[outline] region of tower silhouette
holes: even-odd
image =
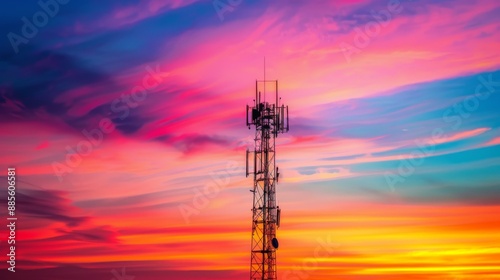
[[[280,215],[281,211],[276,201],[276,187],[279,180],[279,173],[276,164],[276,137],[281,133],[285,133],[289,131],[288,116],[288,106],[278,104],[280,100],[278,93],[278,80],[256,80],[256,89],[254,104],[251,108],[247,104],[246,121],[248,128],[255,127],[255,145],[253,151],[246,150],[246,177],[253,173],[254,179],[252,192],[253,196],[252,219],[251,259],[250,274],[250,280],[277,280],[276,250],[280,247],[275,233],[280,225]],[[273,91],[274,102],[266,102],[266,83]],[[249,160],[253,159],[253,171],[249,164]]]

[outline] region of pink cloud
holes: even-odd
[[[487,146],[494,145],[500,145],[500,137],[496,137],[492,139],[486,143]]]
[[[436,139],[434,142],[438,144],[446,143],[450,142],[454,142],[456,141],[474,137],[475,136],[482,134],[487,131],[491,130],[491,128],[478,128],[476,129],[459,132],[450,136],[446,136],[441,138]]]
[[[39,145],[35,147],[35,150],[39,150],[47,148],[50,145],[48,141],[42,141]]]

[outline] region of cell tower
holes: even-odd
[[[276,250],[279,245],[275,232],[280,225],[280,209],[276,201],[276,188],[279,178],[278,168],[276,164],[276,157],[275,140],[278,134],[288,132],[289,128],[288,119],[288,106],[280,105],[278,93],[278,80],[256,80],[256,93],[253,107],[247,105],[246,122],[249,129],[255,125],[255,146],[253,151],[246,150],[246,176],[253,174],[254,178],[253,191],[251,257],[250,280],[277,280]],[[266,101],[266,83],[272,89],[275,99],[274,103]],[[253,158],[253,170],[249,170],[249,158]],[[263,87],[263,97],[259,89]]]

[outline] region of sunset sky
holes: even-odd
[[[289,106],[290,132],[277,138],[277,163],[282,175],[277,188],[277,199],[282,210],[277,257],[279,280],[382,279],[500,279],[500,1],[362,0],[315,1],[179,0],[107,1],[45,0],[21,1],[7,0],[0,3],[0,116],[1,220],[7,218],[7,167],[17,168],[17,213],[16,274],[7,271],[7,229],[0,226],[0,279],[79,280],[248,279],[250,262],[252,178],[245,178],[245,149],[252,148],[254,131],[245,127],[245,107],[253,102],[256,79],[263,79],[266,58],[266,78],[279,80],[281,100]]]

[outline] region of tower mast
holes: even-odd
[[[253,196],[252,219],[251,259],[250,274],[250,280],[277,280],[276,250],[279,246],[276,231],[280,224],[280,209],[276,202],[276,188],[279,178],[278,166],[276,168],[276,137],[281,133],[285,133],[289,131],[288,116],[288,106],[280,105],[278,93],[278,80],[256,80],[256,90],[254,103],[253,107],[247,106],[246,123],[249,129],[253,126],[255,127],[255,142],[254,151],[246,151],[246,176],[253,174],[254,180],[252,192]],[[275,103],[267,102],[261,99],[261,93],[260,88],[264,87],[264,97],[266,84],[275,90]],[[253,158],[253,171],[249,165],[249,158]]]

